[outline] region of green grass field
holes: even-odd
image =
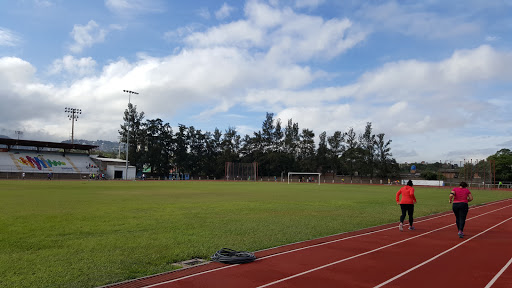
[[[274,183],[251,183],[151,181],[124,182],[120,181],[16,181],[6,180],[0,182],[0,287],[94,287],[175,269],[172,263],[197,257],[207,259],[216,251],[224,247],[240,250],[255,251],[276,246],[398,221],[400,213],[394,199],[398,186],[288,184]],[[415,217],[451,210],[448,200],[449,189],[416,187],[417,202]],[[475,190],[473,205],[512,197],[512,192]]]

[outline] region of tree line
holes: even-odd
[[[458,163],[442,163],[442,161],[431,163],[410,163],[406,165],[401,165],[400,170],[400,174],[405,174],[410,173],[410,168],[413,164],[420,173],[420,177],[427,180],[447,180],[443,173],[449,170],[456,172],[456,178],[472,182],[476,181],[490,183],[503,181],[512,182],[512,150],[505,148],[500,150],[484,159],[466,159]]]
[[[126,143],[129,127],[129,140],[128,151],[130,164],[135,166],[138,172],[149,167],[152,175],[158,177],[167,177],[170,171],[187,173],[195,177],[206,177],[219,179],[224,177],[225,162],[236,162],[247,163],[258,162],[259,169],[258,174],[262,176],[279,176],[290,171],[317,172],[324,174],[373,177],[386,178],[399,176],[399,166],[392,156],[390,144],[384,133],[373,134],[371,121],[367,123],[364,132],[357,134],[352,127],[345,132],[337,131],[328,136],[325,131],[319,134],[319,144],[315,144],[315,132],[306,128],[299,129],[299,124],[289,119],[285,124],[279,119],[275,119],[273,113],[267,113],[260,130],[250,135],[241,136],[234,127],[228,127],[223,133],[217,128],[212,132],[199,130],[192,126],[179,124],[175,132],[169,123],[165,123],[160,119],[144,119],[144,112],[137,112],[136,106],[130,104],[124,113],[123,122],[119,131],[121,141]]]

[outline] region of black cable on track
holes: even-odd
[[[211,257],[212,261],[221,262],[221,263],[230,264],[242,264],[251,262],[255,260],[256,258],[254,254],[250,252],[244,251],[236,251],[232,249],[228,248],[222,248],[222,249],[218,251],[213,255]]]

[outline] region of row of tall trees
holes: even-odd
[[[315,142],[315,132],[306,128],[299,129],[299,125],[290,119],[283,125],[280,119],[275,119],[273,113],[267,113],[260,130],[250,135],[241,136],[233,126],[222,132],[218,129],[212,132],[199,130],[194,127],[179,124],[175,132],[169,124],[159,119],[148,119],[144,121],[144,112],[137,113],[136,106],[130,105],[124,114],[124,123],[119,131],[123,142],[125,143],[129,126],[129,161],[139,171],[150,166],[152,175],[165,177],[172,171],[188,173],[194,176],[223,178],[225,162],[259,163],[259,176],[279,176],[290,171],[316,172],[338,174],[350,176],[360,175],[384,178],[398,175],[398,165],[392,157],[390,145],[391,140],[386,140],[384,133],[373,134],[371,123],[367,123],[365,131],[359,135],[350,127],[346,132],[336,131],[332,136],[324,132],[320,133],[318,146]]]

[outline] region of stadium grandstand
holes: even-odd
[[[91,155],[91,152],[99,146],[90,145],[24,140],[5,138],[0,138],[0,179],[46,179],[51,177],[51,179],[88,179],[94,177],[99,177],[103,174],[106,179],[125,179],[126,169],[126,161],[119,159],[101,158],[96,155]],[[128,179],[135,179],[135,167],[129,165],[128,170]]]

